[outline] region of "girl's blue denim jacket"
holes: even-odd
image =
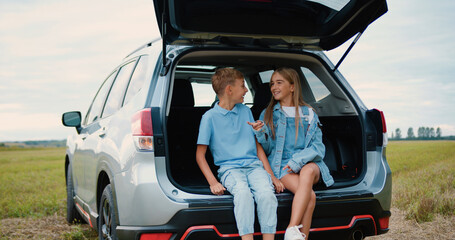
[[[303,148],[297,149],[284,149],[285,145],[285,141],[290,141],[295,142],[295,126],[292,126],[294,134],[287,134],[293,136],[286,136],[287,121],[285,113],[283,112],[278,102],[273,109],[273,120],[275,131],[275,139],[272,139],[272,135],[269,128],[266,124],[259,131],[254,131],[258,141],[262,145],[270,163],[274,175],[278,178],[282,178],[282,166],[286,163],[282,163],[283,155],[287,155],[289,160],[287,163],[294,173],[298,173],[307,162],[313,162],[317,164],[320,170],[321,176],[323,181],[327,187],[332,185],[334,181],[327,166],[323,160],[325,153],[325,147],[322,141],[322,132],[318,125],[319,119],[316,114],[310,112],[310,107],[302,106],[303,115],[300,119],[299,130],[299,140],[301,133],[305,133]],[[264,119],[265,109],[260,116],[260,121]]]

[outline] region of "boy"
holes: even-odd
[[[219,99],[215,106],[204,114],[201,120],[197,144],[196,159],[199,166],[210,186],[211,192],[216,195],[222,195],[226,189],[234,196],[234,213],[239,234],[243,240],[249,240],[253,239],[255,211],[254,201],[256,201],[259,221],[264,240],[274,239],[276,228],[277,218],[276,214],[277,202],[270,176],[265,170],[263,166],[264,161],[268,161],[262,147],[256,142],[254,133],[247,122],[255,122],[249,108],[242,104],[245,95],[248,90],[245,86],[243,74],[236,70],[227,68],[223,68],[216,71],[212,78],[212,86]],[[205,157],[207,146],[209,146],[214,158],[214,164],[220,167],[218,173],[221,183],[217,179],[212,172]]]

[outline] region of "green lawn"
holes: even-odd
[[[6,218],[23,217],[38,217],[51,215],[55,213],[62,214],[66,213],[66,196],[64,166],[64,162],[65,148],[0,148],[0,197],[0,219]]]
[[[66,217],[66,194],[64,164],[65,148],[0,148],[0,219],[11,218],[39,218],[45,216],[51,216],[55,214]],[[85,225],[80,226],[76,225],[66,232],[62,232],[60,239],[71,240],[78,240],[97,239],[97,233]],[[32,236],[40,238],[32,233],[28,233],[18,238],[25,239]],[[0,231],[0,239],[11,239],[10,235],[4,235]]]
[[[393,204],[400,209],[405,210],[409,219],[414,219],[420,222],[431,221],[436,213],[446,216],[455,216],[455,141],[392,141],[387,148],[387,156],[389,164],[392,170],[393,182]]]

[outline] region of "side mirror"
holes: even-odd
[[[62,122],[64,126],[71,127],[75,127],[78,133],[80,133],[81,127],[81,113],[78,111],[73,111],[71,112],[67,112],[62,115]]]

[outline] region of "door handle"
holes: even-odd
[[[99,134],[99,137],[104,138],[106,134],[105,127],[103,127]]]

